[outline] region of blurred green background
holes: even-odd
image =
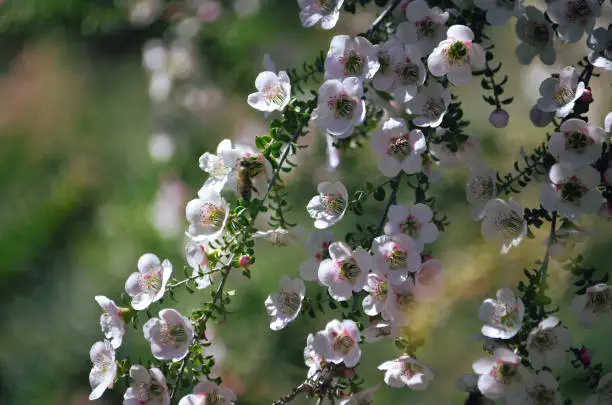
[[[168,25],[164,20],[136,28],[127,21],[128,6],[107,1],[66,0],[5,0],[0,6],[0,404],[87,404],[90,345],[101,337],[95,294],[117,300],[141,253],[152,252],[173,262],[176,276],[182,277],[182,231],[185,227],[184,204],[193,197],[205,178],[197,163],[202,152],[213,151],[223,137],[250,143],[267,129],[262,115],[245,104],[265,52],[270,54],[280,69],[301,65],[304,60],[313,60],[336,33],[361,33],[376,16],[377,8],[361,9],[356,16],[344,14],[333,32],[301,28],[295,0],[222,0],[222,12],[217,20],[205,23],[195,40],[197,70],[189,85],[175,88],[170,102],[154,105],[148,97],[148,75],[142,66],[142,49],[147,39],[162,37]],[[499,256],[497,247],[483,244],[478,224],[471,221],[463,191],[468,169],[444,171],[445,179],[432,186],[440,209],[452,222],[431,251],[443,261],[448,277],[447,293],[435,306],[423,310],[419,324],[428,338],[419,358],[433,369],[436,379],[425,393],[385,387],[376,365],[399,354],[390,340],[364,346],[360,373],[369,385],[383,384],[376,403],[456,404],[463,396],[454,387],[457,376],[470,371],[472,361],[484,355],[479,344],[468,340],[480,327],[476,312],[481,301],[503,286],[516,286],[523,269],[543,254],[545,233],[539,233],[506,256]],[[269,404],[305,378],[302,353],[307,333],[319,330],[334,316],[332,310],[314,320],[304,317],[279,332],[271,332],[263,303],[282,274],[298,275],[299,264],[307,255],[301,244],[277,249],[258,241],[258,257],[250,282],[237,274],[229,282],[238,291],[229,321],[215,329],[229,352],[219,367],[226,384],[237,392],[241,404]],[[523,145],[528,151],[544,139],[546,131],[530,126],[527,113],[537,98],[537,84],[550,73],[585,56],[584,41],[564,48],[555,67],[546,68],[537,61],[529,68],[515,63],[513,24],[491,31],[504,71],[512,73],[506,92],[513,97],[510,126],[500,131],[488,125],[489,106],[482,101],[477,81],[456,92],[463,97],[466,116],[474,123],[469,132],[482,138],[485,161],[506,173]],[[383,182],[369,149],[344,151],[340,168],[332,174],[325,169],[325,138],[313,132],[302,141],[310,146],[298,155],[299,168],[286,180],[295,208],[290,217],[313,229],[304,207],[319,181],[341,179],[353,191],[366,179],[375,184]],[[588,331],[580,329],[565,305],[572,297],[568,274],[554,263],[551,271],[553,296],[563,301],[559,316],[574,331],[575,345],[586,344],[594,349],[596,359],[612,370],[611,324]],[[584,248],[588,264],[609,271],[610,222],[586,217],[580,224],[593,229],[594,236]],[[612,103],[609,73],[591,81],[596,100],[588,117],[600,126]],[[140,330],[129,330],[117,357],[147,358],[151,355]],[[174,156],[167,162],[152,159],[149,151],[151,134],[164,131],[174,142]],[[356,222],[379,222],[383,204],[369,203],[364,217],[348,216],[331,230],[340,237],[355,227]],[[568,361],[560,383],[578,399],[588,390],[579,380],[586,372],[572,369]],[[186,313],[210,295],[206,290],[191,296],[183,291],[178,309]],[[524,207],[536,207],[539,184],[532,184],[518,199]],[[124,386],[105,394],[99,403],[120,404]],[[398,201],[410,205],[414,197],[403,190]],[[307,296],[314,296],[320,287],[308,283]],[[609,6],[599,26],[611,19]]]

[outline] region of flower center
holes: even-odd
[[[292,291],[286,291],[282,290],[279,294],[279,300],[277,306],[280,312],[288,316],[293,316],[299,309],[301,304],[301,300],[299,295]]]
[[[423,19],[424,20],[416,21],[415,24],[418,38],[420,39],[425,38],[429,38],[433,36],[438,28],[439,28],[439,24],[437,24],[430,19],[432,18],[428,16]]]
[[[204,225],[211,225],[217,228],[221,228],[225,217],[225,210],[221,206],[217,206],[210,203],[206,203],[202,205],[200,212],[200,222]]]
[[[339,278],[342,280],[348,280],[351,284],[355,284],[357,280],[361,274],[361,269],[356,263],[355,259],[352,258],[347,261],[340,262],[340,271]]]
[[[201,399],[200,405],[217,405],[221,404],[221,398],[219,394],[216,389],[209,393],[200,393]]]
[[[504,218],[502,226],[503,226],[503,230],[504,234],[513,237],[520,235],[522,233],[524,225],[524,221],[522,217],[518,214],[511,210]]]
[[[274,83],[266,86],[265,87],[262,92],[266,103],[270,105],[270,104],[279,106],[283,104],[287,97],[287,93],[285,89],[278,83]]]
[[[461,41],[456,41],[447,48],[446,53],[448,63],[453,64],[458,64],[466,62],[469,55],[469,50],[465,43]]]
[[[132,386],[137,399],[142,402],[147,402],[154,398],[157,398],[161,396],[164,390],[160,385],[152,381],[150,385],[144,382],[140,382]]]
[[[585,152],[586,147],[594,143],[592,139],[582,132],[565,132],[564,134],[566,139],[565,144],[565,150],[571,149],[575,151],[576,153],[581,154]]]
[[[408,261],[408,256],[407,252],[402,250],[398,247],[394,247],[391,252],[387,253],[386,260],[391,270],[403,269],[406,268]]]
[[[410,143],[408,134],[405,134],[399,137],[392,137],[389,142],[387,150],[387,154],[397,159],[398,161],[402,161],[408,157],[411,152],[412,148]]]
[[[379,69],[379,73],[383,75],[387,74],[388,71],[390,66],[390,59],[389,55],[385,52],[383,51],[379,51],[378,54],[378,60],[380,65]]]
[[[331,97],[328,102],[328,107],[333,110],[336,118],[351,119],[353,115],[355,108],[357,104],[356,100],[352,99],[346,93],[342,93],[334,97]]]
[[[371,289],[371,294],[373,298],[377,301],[382,301],[386,299],[388,295],[388,286],[386,282],[377,280],[374,284]]]
[[[519,30],[519,35],[522,40],[531,46],[540,48],[544,46],[549,43],[550,39],[550,33],[548,27],[545,23],[540,23],[530,20],[523,25],[522,30]]]
[[[419,234],[420,229],[421,227],[422,226],[411,217],[413,216],[409,216],[406,220],[406,221],[401,224],[400,227],[403,233],[413,237]]]
[[[496,365],[491,372],[491,375],[501,382],[505,385],[508,385],[514,380],[518,377],[518,364],[504,362],[500,360],[498,360]]]
[[[595,314],[600,315],[610,313],[612,309],[610,305],[610,301],[606,290],[602,291],[596,292],[589,292],[588,297],[586,308],[590,310]]]
[[[591,13],[591,10],[586,0],[577,0],[573,1],[569,0],[567,4],[568,5],[567,12],[567,20],[572,21],[581,20],[589,17]]]
[[[561,199],[565,201],[570,203],[579,204],[581,200],[584,195],[588,190],[573,176],[569,181],[561,185],[557,185],[556,187],[561,189]]]
[[[492,324],[498,327],[508,330],[512,329],[516,324],[518,320],[518,308],[515,306],[513,307],[509,305],[505,304],[498,303],[495,308],[495,311],[492,318]]]
[[[178,346],[182,344],[187,342],[187,334],[185,329],[183,325],[177,324],[170,324],[164,323],[161,328],[161,343],[168,345],[173,345]]]
[[[446,107],[444,103],[441,99],[435,99],[431,98],[426,100],[423,106],[423,111],[427,117],[432,117],[430,118],[438,117],[446,111]]]
[[[412,378],[415,374],[422,373],[423,369],[422,367],[416,364],[407,362],[402,362],[401,365],[401,369],[400,374],[408,378]]]
[[[338,0],[317,0],[318,5],[320,10],[325,14],[330,14],[336,9],[338,2]]]
[[[419,74],[419,70],[417,65],[411,62],[409,58],[406,58],[404,63],[397,65],[394,69],[394,71],[398,76],[402,84],[407,86],[411,86],[416,85],[418,80]]]
[[[156,294],[161,290],[162,286],[162,280],[161,273],[158,271],[142,274],[139,279],[139,283],[140,287],[148,293],[152,295]]]
[[[94,369],[93,373],[97,375],[99,374],[103,374],[107,373],[110,369],[113,363],[113,359],[105,353],[97,353],[93,360]]]
[[[487,201],[494,197],[494,188],[495,184],[491,177],[486,177],[479,175],[475,175],[467,184],[467,188],[471,197],[478,201]]]
[[[541,352],[553,350],[557,345],[558,340],[555,334],[550,330],[539,330],[535,335],[531,346]]]
[[[338,216],[343,213],[346,206],[346,201],[342,197],[336,196],[332,194],[321,194],[319,197],[321,205],[324,207],[326,212],[330,215],[334,216]]]
[[[573,101],[575,94],[574,90],[570,88],[563,85],[559,84],[556,89],[552,96],[553,101],[558,105],[556,106],[562,107]]]
[[[355,345],[355,340],[346,333],[343,333],[334,338],[333,347],[334,351],[339,352],[346,356],[352,349]]]
[[[346,51],[340,61],[344,66],[344,72],[346,76],[359,76],[363,69],[364,64],[361,56],[353,49]]]

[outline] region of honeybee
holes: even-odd
[[[259,192],[252,183],[252,178],[259,174],[265,169],[264,164],[258,161],[254,158],[248,158],[250,159],[241,160],[237,173],[237,189],[243,199],[250,200],[252,195],[252,191]]]

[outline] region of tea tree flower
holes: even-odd
[[[326,259],[321,262],[318,272],[319,281],[328,288],[329,293],[332,298],[338,301],[347,301],[354,293],[362,290],[366,283],[368,274],[372,266],[372,262],[370,254],[364,249],[359,247],[353,251],[350,246],[343,242],[333,242],[329,247],[329,251],[330,259]]]
[[[325,62],[325,79],[343,79],[349,76],[355,76],[362,80],[372,78],[380,66],[376,49],[366,38],[359,36],[353,38],[346,35],[339,35],[332,38],[330,46]]]
[[[590,396],[586,399],[585,405],[605,405],[609,403],[612,396],[612,373],[608,373],[601,377],[597,386],[595,389],[595,394]]]
[[[249,95],[247,101],[250,106],[260,111],[269,112],[276,110],[281,111],[286,107],[290,100],[291,96],[291,86],[289,77],[285,71],[280,71],[278,75],[270,71],[262,71],[257,77],[255,81],[255,85],[257,92]]]
[[[421,266],[421,258],[414,241],[408,236],[404,234],[398,234],[393,236],[383,235],[375,238],[372,245],[372,250],[374,253],[374,266],[383,274],[387,275],[391,284],[400,284],[406,281],[408,277],[408,273],[413,273],[419,270]]]
[[[393,85],[388,91],[393,94],[394,98],[400,103],[404,103],[412,99],[417,93],[419,87],[423,85],[426,78],[426,71],[425,67],[421,61],[422,54],[417,45],[406,45],[401,48],[398,48],[392,56],[390,61],[394,79]]]
[[[124,395],[123,405],[171,405],[165,378],[161,371],[157,368],[152,368],[148,370],[144,367],[140,365],[133,365],[130,369],[129,373],[131,379],[131,383]]]
[[[518,246],[524,239],[527,233],[527,224],[522,215],[522,210],[519,204],[512,199],[507,203],[501,199],[492,199],[487,202],[484,208],[484,216],[481,225],[481,232],[485,240],[497,242],[501,244],[500,254],[505,254],[514,246]]]
[[[599,27],[593,30],[587,40],[587,45],[592,51],[589,57],[590,62],[595,66],[608,71],[612,71],[612,25],[609,25],[607,29],[603,27]]]
[[[344,0],[298,0],[298,3],[301,9],[299,16],[303,27],[311,27],[321,21],[321,28],[328,30],[334,28],[337,23]]]
[[[497,291],[496,299],[489,298],[484,301],[479,310],[479,319],[485,323],[482,328],[481,331],[484,336],[497,339],[509,339],[516,335],[521,328],[525,310],[522,300],[514,295],[513,291],[508,288],[503,288]]]
[[[446,36],[446,23],[449,17],[448,12],[442,10],[438,7],[429,8],[427,2],[423,0],[413,0],[406,6],[405,15],[408,21],[400,23],[397,28],[397,37],[406,44],[414,44],[418,46],[422,55],[429,55],[432,51]]]
[[[541,203],[544,208],[550,212],[557,210],[560,215],[570,219],[575,219],[582,213],[596,213],[601,205],[602,198],[599,192],[596,188],[600,180],[600,175],[596,170],[589,166],[582,167],[577,169],[572,168],[566,165],[557,163],[551,167],[549,174],[551,184],[544,185],[540,197]]]
[[[522,0],[497,1],[495,0],[474,0],[474,4],[479,8],[486,11],[486,21],[492,25],[505,25],[511,17],[514,16],[518,17],[522,14],[523,10]]]
[[[555,0],[548,3],[547,15],[553,23],[558,24],[557,31],[561,39],[568,43],[578,42],[582,36],[584,32],[589,33],[593,30],[596,18],[601,15],[601,8],[600,3],[596,0]]]
[[[197,242],[189,238],[185,244],[185,254],[187,263],[192,269],[192,273],[191,277],[195,277],[201,274],[201,277],[195,278],[196,285],[198,289],[203,289],[209,287],[212,283],[213,279],[212,274],[204,274],[210,272],[208,260],[206,253],[207,246],[201,242]]]
[[[527,339],[527,349],[529,353],[529,361],[535,369],[540,369],[545,366],[551,368],[557,367],[564,362],[566,355],[566,351],[571,345],[572,338],[571,333],[567,328],[560,326],[558,318],[550,316],[539,323],[538,327],[531,332]]]
[[[551,77],[544,80],[540,86],[539,90],[541,97],[537,102],[538,109],[544,112],[556,112],[557,117],[563,118],[569,114],[574,107],[576,101],[581,97],[584,92],[585,86],[583,82],[579,81],[579,75],[573,67],[566,67],[559,75],[559,77]]]
[[[224,152],[231,150],[232,146],[230,139],[224,139],[218,144],[215,155],[207,152],[202,155],[199,159],[199,167],[204,171],[209,174],[209,176],[203,186],[218,192],[221,192],[225,185],[232,168],[224,163],[222,156]]]
[[[585,327],[589,328],[594,326],[603,319],[609,321],[612,315],[612,287],[606,284],[601,283],[587,288],[585,293],[574,298],[571,305],[572,310],[577,317],[580,323]]]
[[[297,278],[293,279],[285,275],[280,278],[280,291],[270,294],[265,301],[265,305],[267,310],[268,315],[272,316],[270,327],[273,331],[282,329],[295,319],[300,311],[305,294],[305,286],[302,280]]]
[[[306,249],[311,256],[300,264],[300,277],[307,281],[318,281],[318,276],[319,266],[322,260],[329,257],[328,249],[331,243],[336,240],[335,236],[329,231],[316,231],[310,233],[305,244]]]
[[[348,206],[348,192],[345,186],[340,182],[323,182],[318,185],[317,190],[319,194],[311,199],[307,206],[307,210],[310,216],[315,220],[314,225],[316,229],[324,229],[329,227],[341,220],[345,213]]]
[[[550,153],[564,164],[575,167],[584,166],[594,163],[599,157],[601,153],[602,144],[606,139],[606,134],[604,130],[592,124],[580,119],[572,118],[562,123],[559,132],[555,132],[551,137],[548,145]]]
[[[509,405],[515,404],[520,405],[527,403],[531,405],[562,405],[563,403],[558,391],[558,381],[549,371],[540,371],[526,387],[526,401],[520,396],[511,396],[506,399]],[[523,401],[518,403],[517,400]]]
[[[445,276],[441,261],[437,259],[425,257],[420,270],[415,274],[414,283],[414,295],[417,301],[432,301],[438,298],[442,294],[444,290]]]
[[[475,220],[481,220],[485,214],[485,207],[488,201],[492,200],[497,196],[496,183],[496,172],[483,164],[477,164],[471,167],[471,177],[466,186],[466,197],[468,202],[473,205],[471,212],[471,217]]]
[[[371,138],[370,145],[375,154],[378,156],[378,167],[382,174],[387,177],[394,177],[402,170],[408,174],[413,174],[421,171],[422,165],[421,154],[426,151],[427,146],[424,135],[420,130],[416,129],[409,131],[406,126],[404,120],[391,118],[383,124],[382,129],[374,133]]]
[[[432,221],[433,217],[433,213],[427,205],[421,203],[417,203],[409,208],[407,208],[402,205],[391,205],[388,212],[388,217],[389,221],[385,224],[384,230],[386,235],[395,235],[400,233],[404,233],[412,238],[419,252],[422,252],[425,244],[433,243],[438,237],[439,232],[437,227]]]
[[[100,323],[102,331],[107,339],[109,340],[113,348],[116,349],[121,346],[123,337],[125,334],[125,323],[120,308],[110,299],[104,296],[95,296],[95,299],[102,309],[102,313],[100,319]]]
[[[392,92],[396,79],[396,73],[392,68],[394,64],[404,53],[404,44],[394,36],[391,36],[387,41],[377,44],[374,46],[377,53],[377,57],[379,62],[379,67],[372,81],[372,84],[374,88],[381,91]]]
[[[167,283],[172,273],[172,264],[167,259],[161,264],[158,257],[151,253],[146,253],[139,258],[138,265],[138,272],[132,273],[126,282],[125,289],[128,295],[132,297],[131,305],[136,310],[145,310],[151,303],[160,300],[164,294]]]
[[[413,282],[409,279],[405,282],[391,285],[389,291],[390,298],[386,310],[386,315],[391,322],[392,326],[400,328],[410,324],[410,317],[416,306],[415,287]]]
[[[414,125],[422,127],[438,127],[441,123],[451,101],[451,92],[449,88],[444,88],[439,82],[431,81],[425,86],[420,88],[416,96],[407,103],[407,111],[415,116],[413,120]]]
[[[186,208],[186,217],[190,224],[188,232],[195,240],[200,240],[215,236],[222,232],[225,227],[230,210],[227,202],[221,196],[218,192],[211,188],[203,187],[198,192],[198,198],[188,202]]]
[[[390,322],[377,322],[375,323],[371,323],[368,328],[367,328],[362,331],[362,335],[367,343],[371,343],[382,339],[388,336],[394,336],[398,328],[393,326]]]
[[[309,369],[307,375],[308,378],[311,378],[321,368],[321,364],[325,361],[322,355],[316,352],[313,346],[314,336],[312,333],[309,333],[307,337],[307,343],[304,349],[304,360],[305,364]]]
[[[215,383],[211,381],[204,381],[197,384],[193,389],[193,393],[185,396],[179,401],[179,405],[233,405],[237,398],[233,391],[227,388],[220,387]]]
[[[279,228],[262,231],[257,231],[253,236],[254,239],[262,239],[267,241],[275,246],[286,246],[293,243],[297,242],[301,238],[303,233],[303,229],[301,226],[297,226],[288,230],[283,228]]]
[[[543,64],[551,65],[556,61],[556,56],[553,44],[554,33],[551,25],[540,10],[533,6],[527,6],[523,15],[517,18],[515,29],[516,34],[521,42],[517,47],[515,52],[520,63],[526,65],[530,64],[534,57],[538,55]]]
[[[368,405],[374,403],[374,395],[379,389],[381,385],[376,385],[375,387],[364,389],[356,393],[352,394],[349,398],[343,399],[339,401],[338,405]]]
[[[489,399],[496,400],[504,397],[508,397],[519,392],[524,392],[525,385],[530,379],[527,369],[520,363],[521,359],[518,355],[508,349],[502,348],[498,348],[494,350],[493,357],[483,358],[473,363],[473,369],[475,373],[479,374],[478,384],[478,388],[483,395]]]
[[[223,165],[230,168],[225,185],[225,187],[231,190],[242,197],[248,199],[248,194],[252,194],[252,198],[263,199],[267,192],[268,183],[271,179],[273,171],[272,166],[262,153],[250,145],[240,144],[236,144],[221,151],[220,155]],[[245,195],[245,191],[238,189],[238,173],[242,169],[247,170],[252,187],[246,191],[247,195]]]
[[[446,74],[449,81],[455,85],[462,85],[467,83],[471,78],[472,74],[472,70],[480,70],[485,68],[485,54],[482,46],[473,42],[474,36],[472,31],[469,27],[461,25],[452,25],[447,32],[447,39],[441,42],[428,57],[427,62],[428,67],[432,75],[439,77]]]
[[[115,351],[109,341],[108,341],[94,343],[90,350],[90,358],[93,364],[92,368],[89,375],[89,380],[92,391],[89,396],[89,400],[92,401],[100,398],[107,388],[112,388],[117,372],[117,364],[115,358]]]
[[[319,128],[325,129],[328,133],[339,138],[345,138],[351,135],[354,127],[360,125],[363,121],[365,117],[365,102],[361,99],[363,95],[363,87],[361,81],[356,77],[348,77],[343,80],[335,79],[331,79],[324,82],[319,89],[317,108],[313,112],[311,118]]]
[[[387,277],[376,272],[373,272],[367,275],[367,283],[363,289],[370,294],[363,299],[363,305],[364,313],[370,316],[375,316],[381,313],[384,320],[389,318],[386,312],[390,298],[389,291],[389,283]]]
[[[425,390],[430,382],[434,379],[434,375],[429,368],[417,360],[407,355],[403,355],[396,359],[379,364],[378,369],[385,371],[384,381],[388,386],[401,389],[404,385],[413,390]]]
[[[152,318],[143,325],[144,338],[150,342],[152,354],[157,360],[171,360],[178,361],[184,358],[187,354],[194,335],[194,329],[189,319],[174,309],[162,309],[159,313],[159,318]]]
[[[317,332],[313,341],[313,346],[316,352],[322,355],[326,361],[336,364],[344,363],[346,367],[351,368],[355,366],[359,361],[361,355],[361,351],[358,345],[361,335],[359,329],[354,321],[350,320],[339,321],[337,320],[331,320],[326,326],[325,330]]]

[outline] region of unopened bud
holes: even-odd
[[[509,119],[509,114],[504,110],[500,108],[499,108],[495,110],[490,114],[489,121],[494,127],[499,128],[503,128],[507,126]]]
[[[343,372],[343,376],[348,379],[354,377],[355,373],[353,370],[349,369],[345,369]]]
[[[249,267],[251,263],[251,261],[250,256],[246,255],[242,255],[239,259],[239,263],[240,267],[245,268],[245,269]]]
[[[592,102],[593,100],[592,94],[590,90],[586,89],[585,89],[581,97],[580,98],[580,102],[584,104],[588,104]]]
[[[592,358],[592,354],[590,350],[584,346],[582,346],[579,350],[577,354],[577,356],[578,360],[582,363],[585,368],[589,366],[591,364]]]

